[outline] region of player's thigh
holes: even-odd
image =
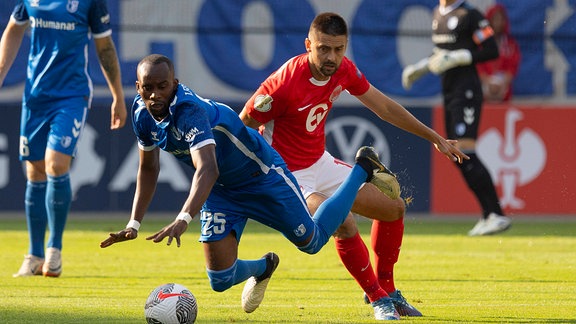
[[[87,103],[82,99],[70,99],[70,100],[59,102],[60,108],[54,116],[52,120],[48,141],[48,148],[66,155],[75,156],[78,141],[84,128],[88,112]]]
[[[317,193],[326,197],[332,196],[339,187],[347,178],[351,172],[351,166],[340,160],[335,158],[326,151],[323,156],[313,165],[311,167],[293,172],[298,182],[305,197],[308,199],[311,194]]]
[[[40,104],[23,104],[21,119],[20,144],[20,160],[35,161],[44,160],[47,147],[48,148],[67,155],[73,156],[88,113],[87,101],[81,97]]]
[[[347,178],[351,172],[351,166],[325,153],[314,170],[311,168],[294,173],[300,182],[300,176],[304,176],[305,181],[304,188],[309,191],[307,201],[312,213],[316,210],[325,197],[331,196]],[[372,219],[388,221],[393,221],[403,217],[405,209],[404,203],[401,198],[395,200],[391,199],[371,184],[367,183],[362,185],[358,193],[351,210],[354,213]],[[337,232],[344,235],[349,234],[355,234],[356,228],[356,222],[350,215]],[[315,178],[314,182],[309,180]]]
[[[44,159],[46,149],[51,125],[51,120],[54,114],[51,110],[33,106],[24,103],[22,106],[20,128],[19,155],[20,160],[25,161],[43,161]]]
[[[359,191],[357,195],[351,210],[352,212],[371,219],[386,221],[393,221],[403,217],[405,210],[405,204],[402,198],[392,199],[383,193],[376,187],[367,182]]]
[[[307,243],[314,231],[316,226],[312,218],[303,195],[293,175],[286,168],[278,167],[269,172],[262,181],[248,189],[244,192],[245,196],[241,203],[249,218],[253,219],[280,232],[295,245],[301,246]],[[235,199],[239,199],[240,196],[235,193]]]

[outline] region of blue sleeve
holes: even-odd
[[[192,113],[185,113],[184,125],[186,125],[182,128],[186,130],[185,137],[185,141],[188,142],[190,148],[192,149],[196,148],[201,143],[200,147],[203,146],[205,141],[214,140],[214,136],[212,132],[208,114],[204,107],[195,105],[187,109]]]
[[[29,16],[27,12],[26,8],[22,0],[19,0],[13,10],[12,15],[16,21],[21,22],[27,21],[29,20]]]
[[[93,0],[88,16],[88,22],[92,33],[96,35],[102,34],[107,32],[111,30],[110,21],[110,15],[108,10],[107,5],[105,0]]]

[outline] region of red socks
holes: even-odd
[[[388,295],[380,286],[372,267],[368,250],[358,232],[353,238],[343,239],[335,238],[335,242],[336,248],[342,262],[364,291],[370,300],[371,302]]]
[[[398,260],[404,232],[404,228],[403,217],[393,222],[389,222],[374,220],[373,223],[371,233],[371,239],[372,247],[375,253],[375,259],[377,275],[380,285],[386,292],[390,293],[396,290],[394,283],[393,270],[395,264]]]

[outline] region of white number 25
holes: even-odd
[[[202,228],[202,234],[206,236],[213,234],[222,234],[225,230],[225,222],[226,224],[225,214],[221,213],[215,213],[215,214],[208,212],[202,212],[201,218],[205,225]]]

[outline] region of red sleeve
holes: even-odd
[[[286,93],[289,92],[286,85],[283,81],[291,76],[286,75],[291,73],[291,71],[288,67],[291,61],[288,61],[279,69],[267,78],[247,102],[244,108],[250,116],[262,124],[264,124],[274,119],[283,113],[283,109],[287,106],[278,104],[274,105],[274,101],[279,102],[284,102]],[[267,97],[273,97],[272,101],[264,105],[260,105],[259,103]]]

